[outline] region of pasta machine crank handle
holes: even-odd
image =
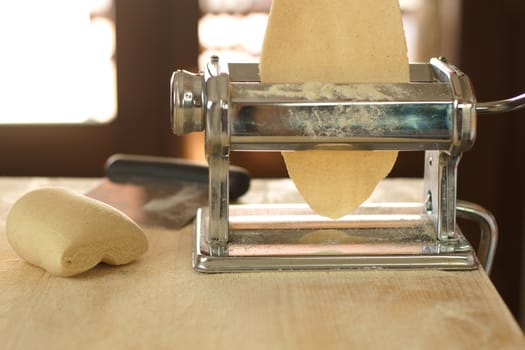
[[[476,108],[476,112],[479,114],[495,114],[505,112],[510,112],[525,108],[525,92],[519,95],[508,99],[486,102],[481,102],[477,103]]]

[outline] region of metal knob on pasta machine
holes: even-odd
[[[428,64],[410,64],[411,83],[367,84],[264,84],[259,81],[257,64],[221,64],[215,56],[201,75],[179,70],[173,74],[171,84],[171,126],[176,135],[205,130],[205,147],[209,168],[209,206],[198,211],[195,227],[194,268],[199,271],[210,272],[363,268],[414,268],[469,269],[478,267],[478,260],[490,271],[497,238],[497,226],[491,214],[473,204],[456,201],[457,167],[462,154],[474,145],[477,114],[496,113],[517,109],[525,106],[525,94],[507,100],[484,103],[477,103],[469,78],[458,69],[441,58],[432,58]],[[425,151],[425,174],[424,189],[421,203],[366,203],[338,221],[320,217],[303,204],[277,205],[230,205],[228,197],[228,180],[229,155],[231,151],[283,151],[321,149]],[[456,223],[456,216],[478,220],[482,233],[478,257]]]

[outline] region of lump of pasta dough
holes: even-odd
[[[109,205],[62,188],[41,188],[25,194],[15,203],[8,214],[6,222],[6,230],[8,241],[17,254],[29,263],[40,267],[57,276],[72,276],[86,271],[101,262],[116,265],[129,263],[148,250],[148,241],[141,228],[124,214]]]

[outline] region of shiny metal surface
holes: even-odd
[[[477,222],[480,227],[480,239],[477,256],[479,261],[489,276],[493,266],[498,239],[498,229],[496,221],[492,214],[482,207],[476,204],[464,201],[458,201],[457,206],[457,217],[462,218],[469,219]]]
[[[208,237],[211,255],[224,255],[228,238],[229,182],[229,162],[230,144],[228,103],[229,91],[228,92],[229,82],[227,74],[220,74],[217,76],[211,76],[207,81],[207,93],[208,97],[205,140],[206,154],[209,167],[209,229],[211,233]]]
[[[456,239],[456,200],[457,190],[456,186],[457,178],[457,168],[460,158],[445,151],[435,150],[435,151],[425,151],[424,180],[424,184],[423,201],[430,200],[430,204],[425,208],[429,217],[433,223],[439,240],[448,241]]]
[[[183,70],[177,70],[171,77],[170,91],[171,99],[170,109],[171,125],[173,133],[177,135],[184,135],[191,132],[200,131],[204,129],[206,110],[206,98],[204,77],[200,74],[196,74]]]
[[[456,225],[456,188],[457,166],[463,152],[471,148],[475,140],[476,122],[476,100],[468,77],[444,59],[432,59],[429,64],[411,65],[411,82],[402,84],[260,84],[257,66],[252,64],[231,64],[224,66],[214,55],[202,76],[179,73],[172,81],[172,126],[178,134],[206,129],[206,153],[210,167],[209,210],[199,212],[196,228],[195,269],[203,271],[235,271],[265,269],[313,269],[358,267],[385,268],[474,268],[477,263],[471,248]],[[229,153],[233,150],[255,151],[304,150],[302,149],[424,150],[426,154],[425,169],[425,187],[417,221],[406,220],[389,213],[386,225],[378,212],[371,216],[354,216],[354,220],[343,220],[336,224],[302,218],[297,221],[287,215],[285,221],[296,228],[290,229],[278,223],[271,217],[261,221],[249,216],[250,225],[235,223],[240,216],[230,211],[228,192]],[[344,237],[355,239],[357,235],[367,232],[365,243],[340,242],[330,246],[330,254],[322,244],[291,244],[282,238],[292,239],[305,230],[333,230],[343,232]],[[193,98],[201,89],[204,84],[202,99]]]
[[[476,100],[470,80],[466,75],[454,66],[447,63],[445,58],[432,58],[429,63],[434,69],[435,75],[439,81],[447,83],[450,89],[454,111],[452,118],[453,123],[451,127],[452,135],[452,140],[449,150],[451,154],[458,155],[465,151],[469,150],[474,144],[476,131]]]
[[[227,67],[232,82],[260,82],[258,63],[228,63]],[[415,82],[432,82],[436,81],[433,69],[428,63],[410,63],[410,81]]]
[[[476,110],[478,114],[494,114],[506,112],[510,112],[524,108],[525,108],[525,92],[519,95],[508,99],[487,102],[477,103]]]
[[[437,60],[427,64],[410,65],[415,80],[410,83],[390,84],[262,84],[257,82],[256,66],[248,64],[228,64],[229,69],[236,80],[229,76],[227,103],[230,116],[230,144],[232,150],[296,150],[324,148],[378,150],[382,149],[405,150],[428,150],[432,149],[449,150],[457,154],[471,147],[474,135],[475,116],[471,107],[473,98],[468,78],[441,61]],[[175,133],[180,134],[203,129],[202,114],[208,107],[201,102],[208,98],[209,88],[201,100],[188,98],[196,95],[196,86],[204,81],[208,82],[210,77],[227,74],[216,56],[210,61],[203,75],[192,76],[185,73],[177,72],[172,83],[173,96],[172,107],[174,111],[172,125]]]
[[[447,85],[438,83],[362,84],[255,84],[231,83],[231,90],[231,142],[233,150],[287,150],[325,148],[418,150],[439,148],[448,149],[452,135],[452,121],[453,107]]]
[[[471,247],[459,232],[458,239],[452,242],[443,242],[438,240],[432,224],[422,210],[421,204],[407,203],[394,203],[390,206],[386,204],[364,206],[354,213],[336,221],[324,218],[314,214],[307,206],[302,204],[278,205],[247,205],[231,206],[230,217],[230,234],[226,254],[219,256],[210,255],[208,223],[209,215],[206,208],[200,209],[196,218],[193,264],[196,270],[202,272],[238,272],[280,270],[314,270],[367,268],[412,269],[429,268],[451,270],[476,268],[478,263]]]

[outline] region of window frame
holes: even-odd
[[[113,153],[130,153],[180,156],[182,150],[183,139],[173,136],[169,124],[169,82],[172,71],[179,68],[196,70],[198,50],[197,38],[198,2],[191,0],[168,1],[114,0],[116,29],[117,95],[117,114],[112,122],[97,124],[12,124],[0,125],[0,176],[102,176],[104,161]],[[44,84],[35,86],[27,81],[27,103],[32,103],[30,94],[46,88]]]

